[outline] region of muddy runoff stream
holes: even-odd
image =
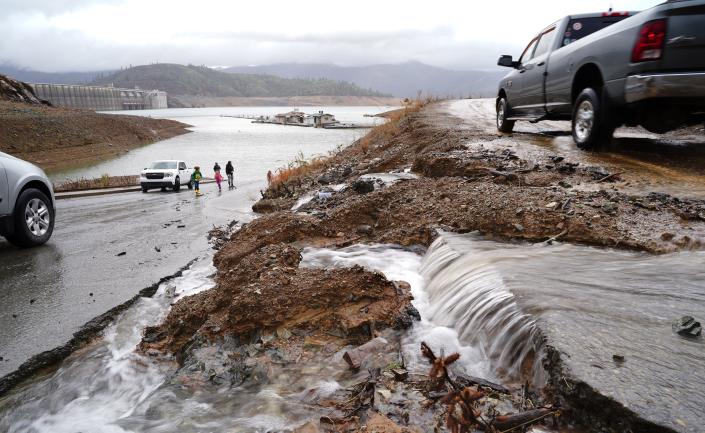
[[[615,396],[630,409],[659,424],[696,432],[705,396],[705,380],[699,372],[705,371],[702,340],[686,340],[671,333],[670,320],[685,313],[700,317],[705,315],[702,263],[705,257],[702,252],[655,256],[566,245],[533,245],[490,242],[473,235],[441,234],[428,250],[390,245],[354,245],[343,249],[305,248],[300,267],[327,268],[360,266],[381,272],[389,279],[409,282],[421,319],[408,330],[377,337],[384,347],[385,338],[401,339],[402,355],[410,375],[425,376],[429,367],[418,351],[421,340],[446,353],[460,352],[459,368],[468,374],[516,385],[520,377],[529,374],[540,387],[548,380],[535,358],[545,353],[540,334],[560,352],[566,367],[602,394]],[[55,371],[36,377],[0,400],[0,431],[6,432],[264,432],[289,431],[327,415],[327,409],[317,402],[360,381],[367,373],[348,370],[340,350],[324,362],[303,365],[282,362],[271,365],[267,380],[245,382],[239,386],[209,382],[188,387],[176,378],[180,371],[175,362],[161,361],[134,352],[145,327],[161,322],[175,300],[213,287],[212,256],[204,256],[181,276],[161,285],[154,298],[143,298],[104,332],[103,338],[71,356]],[[421,411],[409,415],[408,424],[429,423],[428,416]],[[403,397],[394,392],[385,399],[392,402]],[[614,353],[625,357],[623,362],[612,361]]]

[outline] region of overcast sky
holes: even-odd
[[[379,63],[396,63],[413,60],[456,69],[487,69],[495,63],[499,53],[517,54],[534,33],[562,16],[574,13],[605,11],[611,6],[616,10],[640,10],[659,4],[662,0],[520,0],[513,1],[443,0],[420,1],[362,0],[348,1],[200,0],[0,0],[0,61],[42,71],[84,71],[113,69],[124,66],[159,62],[203,64],[211,66],[233,66],[287,62],[319,62],[346,65],[363,65]]]

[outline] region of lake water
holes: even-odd
[[[205,176],[213,176],[212,168],[216,160],[223,168],[229,159],[236,167],[236,177],[245,181],[264,178],[267,170],[283,166],[294,159],[300,151],[307,158],[328,153],[340,145],[347,145],[366,133],[367,129],[352,129],[348,130],[307,128],[267,124],[252,124],[251,120],[222,116],[259,115],[270,115],[290,111],[293,107],[209,107],[174,109],[127,111],[112,112],[112,114],[137,115],[176,120],[190,125],[193,132],[132,150],[121,157],[92,166],[61,172],[52,173],[51,178],[56,182],[67,179],[99,177],[104,174],[115,175],[128,175],[137,174],[152,161],[162,159],[181,159],[191,166],[200,165]],[[361,107],[313,107],[303,111],[312,113],[321,110],[335,115],[338,121],[374,126],[385,120],[381,118],[364,117],[364,114],[377,114],[397,107],[387,107],[365,106]]]

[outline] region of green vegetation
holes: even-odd
[[[324,79],[288,79],[267,75],[238,74],[221,72],[204,66],[169,64],[152,64],[132,67],[104,77],[99,77],[91,84],[100,85],[110,85],[123,88],[158,89],[173,95],[189,95],[213,97],[279,97],[302,96],[389,96],[369,89],[363,89],[349,82]]]

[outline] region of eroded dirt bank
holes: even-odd
[[[383,335],[386,339],[385,349],[368,347],[350,355],[352,367],[368,367],[364,362],[355,364],[356,355],[364,360],[370,352],[391,355],[361,378],[360,387],[308,404],[333,410],[334,414],[314,419],[296,431],[450,431],[509,431],[499,415],[524,412],[524,421],[546,421],[556,414],[551,404],[563,404],[563,425],[575,423],[587,430],[620,431],[631,428],[669,431],[634,419],[624,410],[621,423],[609,424],[600,413],[587,416],[594,406],[575,403],[592,396],[562,370],[554,351],[545,363],[550,373],[560,374],[565,390],[549,379],[552,391],[540,396],[516,386],[507,397],[493,385],[455,379],[463,372],[445,373],[454,358],[425,354],[434,364],[429,376],[409,378],[391,330],[407,328],[415,316],[407,286],[361,268],[322,270],[299,268],[301,247],[341,247],[353,244],[387,243],[429,246],[439,229],[457,232],[479,231],[491,238],[540,242],[556,240],[661,253],[686,249],[702,249],[705,236],[705,202],[646,191],[640,195],[622,188],[620,173],[546,150],[524,153],[483,129],[474,128],[445,113],[445,106],[434,104],[391,121],[329,159],[280,173],[253,209],[264,215],[233,235],[216,256],[216,288],[177,302],[164,323],[147,331],[140,349],[154,356],[174,354],[182,367],[177,379],[188,386],[198,383],[259,383],[269,380],[276,364],[303,370],[312,359],[328,359],[348,346],[361,344]],[[616,412],[604,411],[604,416],[617,416],[619,403],[609,402]],[[583,389],[582,395],[568,394],[566,390]]]
[[[0,151],[29,161],[36,164],[47,171],[56,171],[88,164],[118,156],[134,148],[189,132],[185,124],[170,120],[149,118],[134,116],[101,114],[88,110],[53,107],[40,103],[23,83],[0,76]]]

